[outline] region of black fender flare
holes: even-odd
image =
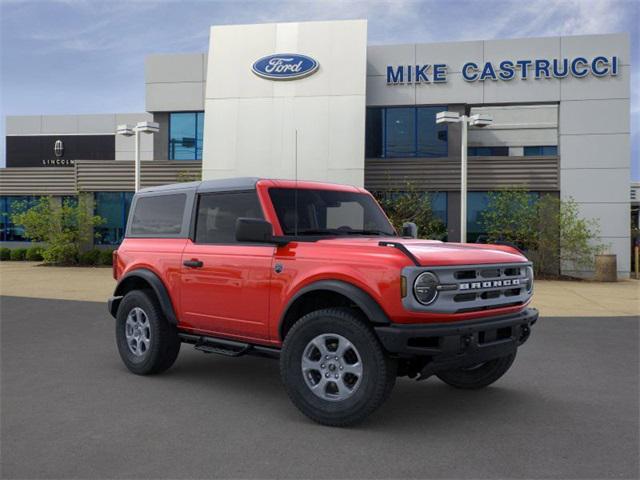
[[[370,322],[376,325],[389,325],[391,322],[387,315],[377,302],[366,292],[360,288],[348,282],[337,280],[319,280],[308,285],[298,290],[288,302],[280,317],[279,325],[278,327],[280,338],[282,338],[284,322],[288,312],[298,299],[303,296],[314,291],[331,291],[340,294],[349,299],[357,306],[361,309]]]
[[[164,284],[157,274],[150,270],[144,268],[140,268],[129,272],[121,278],[116,287],[113,297],[109,299],[108,305],[111,315],[115,318],[117,314],[118,307],[125,293],[127,293],[126,285],[133,278],[140,279],[150,285],[155,294],[162,311],[169,322],[174,325],[178,325],[177,317],[167,290]]]

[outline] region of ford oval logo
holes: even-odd
[[[316,72],[319,66],[318,62],[312,58],[305,55],[297,54],[275,54],[260,58],[253,64],[252,69],[253,73],[265,79],[278,80],[292,80],[306,77]]]

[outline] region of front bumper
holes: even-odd
[[[531,326],[538,320],[538,311],[533,308],[527,308],[518,313],[470,321],[443,324],[393,325],[375,327],[375,331],[384,348],[389,352],[404,357],[425,357],[429,360],[428,367],[432,372],[473,365],[511,354],[529,338]]]

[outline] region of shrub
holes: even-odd
[[[26,248],[16,248],[10,251],[10,260],[15,261],[21,261],[25,260],[25,258],[27,250]]]
[[[536,197],[522,189],[514,189],[489,193],[489,204],[487,210],[482,214],[481,222],[487,232],[488,242],[509,241],[526,250],[529,258],[533,261],[536,274],[558,274],[561,266],[569,270],[579,270],[593,265],[595,255],[603,250],[603,245],[598,242],[599,232],[598,221],[591,219],[584,219],[580,217],[577,204],[571,199],[564,200],[549,194]]]
[[[481,215],[481,223],[487,233],[487,239],[489,243],[504,241],[512,243],[524,250],[528,250],[534,247],[537,228],[536,198],[525,189],[513,189],[488,192],[488,207]]]
[[[447,236],[447,231],[446,227],[439,217],[436,216],[433,211],[431,197],[429,193],[418,191],[413,183],[406,183],[404,187],[395,190],[383,192],[375,192],[375,196],[398,233],[402,233],[402,225],[406,222],[412,222],[417,225],[419,238],[443,239]]]
[[[112,264],[112,254],[113,250],[102,250],[100,251],[99,264],[102,265],[111,266]]]
[[[9,248],[3,247],[1,248],[0,249],[0,261],[5,261],[10,260],[11,252],[11,251]]]
[[[100,257],[101,251],[97,249],[93,249],[84,252],[79,255],[79,263],[83,265],[95,265],[99,264]]]
[[[15,206],[11,218],[14,224],[24,227],[24,235],[31,240],[47,243],[42,252],[43,259],[46,263],[57,264],[78,264],[81,246],[91,241],[94,236],[94,228],[105,222],[102,218],[93,214],[93,202],[91,198],[85,195],[80,195],[77,201],[73,199],[65,199],[60,206],[50,197],[42,197],[36,205],[27,209],[25,204]]]
[[[41,261],[43,260],[42,253],[42,247],[37,246],[33,246],[33,247],[28,248],[26,254],[26,260],[31,261]]]

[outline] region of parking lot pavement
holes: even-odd
[[[102,303],[3,297],[1,305],[1,430],[3,478],[203,478],[208,477],[285,478],[638,478],[639,322],[635,317],[601,318],[541,318],[511,371],[500,382],[483,391],[457,391],[432,378],[422,383],[400,378],[391,399],[367,422],[353,429],[337,429],[319,426],[306,419],[290,403],[280,383],[277,361],[248,357],[236,359],[202,354],[185,345],[175,366],[164,375],[142,378],[128,373],[118,357],[114,342],[114,324]]]

